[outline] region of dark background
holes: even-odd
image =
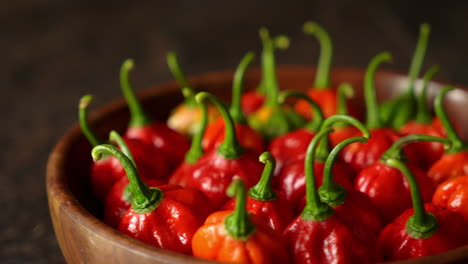
[[[1,1],[0,8],[0,79],[2,127],[0,141],[0,209],[0,263],[59,263],[63,260],[53,233],[48,213],[44,182],[47,157],[55,143],[77,119],[77,106],[80,96],[88,92],[95,95],[94,107],[98,107],[120,96],[118,73],[121,61],[129,57],[135,58],[136,67],[132,75],[133,87],[140,89],[172,79],[165,64],[165,54],[170,50],[175,50],[185,71],[190,74],[235,67],[243,54],[250,49],[259,50],[259,41],[257,31],[260,26],[268,26],[273,34],[284,33],[290,36],[292,44],[289,50],[278,54],[278,63],[313,65],[316,61],[318,48],[315,39],[302,35],[301,26],[305,20],[316,20],[328,29],[335,43],[334,65],[365,67],[369,59],[378,52],[388,49],[394,56],[394,64],[389,68],[406,72],[413,51],[420,23],[429,22],[432,26],[432,34],[424,68],[436,63],[443,66],[439,78],[468,86],[468,33],[468,2],[368,1],[223,1],[115,1],[111,3],[93,1],[28,0],[13,4],[14,1]]]

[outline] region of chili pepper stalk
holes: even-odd
[[[422,24],[420,27],[419,37],[414,55],[410,67],[408,75],[408,88],[403,94],[382,104],[380,111],[380,115],[384,123],[391,127],[398,129],[410,120],[414,119],[416,116],[416,110],[417,101],[415,95],[415,84],[420,72],[427,48],[428,39],[430,34],[430,26],[427,24]]]

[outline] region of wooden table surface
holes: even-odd
[[[177,51],[186,74],[193,74],[220,69],[234,68],[247,50],[259,51],[260,45],[257,32],[260,26],[268,26],[273,34],[284,33],[291,38],[290,50],[278,52],[277,61],[281,64],[314,64],[317,58],[318,46],[315,39],[302,35],[301,26],[305,20],[316,20],[328,29],[335,43],[334,65],[365,67],[369,59],[378,52],[386,50],[394,54],[394,64],[387,68],[406,72],[414,47],[420,23],[427,22],[432,25],[432,32],[424,69],[436,63],[443,67],[438,79],[468,85],[468,20],[467,16],[468,2],[460,1],[449,4],[439,1],[432,4],[428,1],[340,1],[336,0],[316,1],[179,1],[115,1],[110,5],[93,1],[25,0],[15,4],[11,0],[0,3],[0,74],[2,127],[0,141],[3,150],[0,154],[0,207],[3,211],[0,220],[0,263],[62,263],[63,259],[54,236],[48,213],[44,180],[47,157],[54,144],[77,119],[77,106],[79,98],[87,92],[95,95],[94,107],[98,107],[120,96],[118,77],[120,63],[126,58],[134,58],[137,66],[132,74],[132,82],[137,90],[172,79],[165,63],[165,54],[171,50]]]

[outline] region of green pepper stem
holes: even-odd
[[[105,154],[111,155],[119,160],[125,170],[126,173],[129,180],[130,190],[132,197],[131,201],[133,210],[138,213],[147,213],[152,211],[157,208],[157,207],[163,198],[163,193],[160,189],[154,188],[149,188],[141,179],[138,174],[137,170],[130,159],[124,154],[115,147],[115,146],[108,144],[105,144],[96,146],[92,149],[91,154],[94,161],[100,160],[104,153]]]
[[[116,144],[120,149],[130,160],[135,167],[136,168],[137,168],[135,160],[128,146],[120,135],[115,130],[111,130],[109,134],[109,141],[111,142],[115,142]]]
[[[227,195],[231,197],[236,197],[236,203],[234,211],[226,217],[224,224],[227,234],[234,239],[243,241],[247,240],[249,236],[255,232],[256,228],[250,219],[249,215],[246,209],[246,205],[247,201],[246,196],[246,189],[245,184],[240,180],[238,179],[233,181],[230,185],[227,190]]]
[[[185,104],[189,107],[197,107],[197,105],[195,101],[194,102],[194,97],[196,93],[190,86],[178,62],[178,60],[177,56],[175,52],[172,51],[167,54],[166,58],[167,64],[172,74],[182,90],[182,93],[185,99]]]
[[[271,38],[267,29],[262,27],[259,32],[260,37],[262,41],[263,46],[262,57],[262,73],[263,77],[261,85],[263,85],[266,96],[265,105],[273,106],[278,105],[277,98],[279,92],[278,81],[276,76],[275,55],[275,48],[286,49],[289,45],[289,41],[287,37],[282,35],[278,36],[273,39]]]
[[[341,84],[340,84],[337,90],[337,114],[348,115],[348,113],[347,100],[353,97],[354,95],[354,90],[350,83],[343,83]]]
[[[315,132],[319,130],[321,125],[322,125],[324,118],[323,112],[322,111],[320,107],[317,103],[304,93],[302,92],[291,90],[288,90],[280,92],[278,99],[279,103],[283,104],[286,100],[286,99],[290,97],[294,97],[305,100],[310,106],[312,110],[313,114],[313,119],[304,125],[305,128],[310,131]]]
[[[101,139],[99,139],[97,135],[93,132],[88,122],[88,116],[87,111],[88,107],[92,100],[92,95],[87,94],[89,95],[82,96],[79,103],[79,121],[82,132],[93,147],[103,143]]]
[[[331,207],[324,203],[320,201],[319,196],[316,189],[316,185],[314,168],[315,158],[315,153],[320,141],[330,133],[333,129],[321,129],[310,142],[307,149],[304,166],[306,185],[306,205],[301,214],[302,218],[307,221],[320,221],[326,219],[334,213],[334,211]]]
[[[132,59],[128,59],[124,61],[121,67],[120,74],[120,81],[121,87],[124,97],[127,102],[129,108],[130,114],[130,120],[129,127],[139,127],[147,125],[152,122],[151,118],[145,113],[141,104],[138,100],[134,92],[131,87],[129,80],[129,72],[134,68],[134,63]]]
[[[385,161],[384,160],[392,158],[397,159],[401,158],[402,154],[402,149],[408,144],[421,141],[438,142],[442,143],[447,146],[450,146],[452,143],[450,139],[439,137],[432,136],[428,135],[418,134],[412,134],[401,138],[394,143],[393,144],[389,149],[382,154],[381,159],[381,160]]]
[[[278,197],[276,193],[271,187],[271,182],[276,165],[276,161],[274,157],[271,153],[267,152],[263,152],[259,158],[260,162],[265,163],[265,166],[260,179],[258,183],[253,187],[249,191],[249,196],[256,200],[263,201],[267,201],[274,200]]]
[[[186,153],[185,158],[185,162],[190,163],[188,164],[193,164],[198,161],[200,157],[204,154],[204,151],[202,145],[203,136],[206,130],[206,128],[208,124],[208,112],[207,105],[203,103],[201,104],[197,104],[200,108],[201,106],[202,115],[199,130],[194,134],[189,151]]]
[[[314,35],[318,40],[320,44],[320,52],[316,76],[314,84],[314,88],[316,88],[320,90],[324,90],[330,87],[330,69],[332,58],[333,51],[333,47],[331,39],[329,35],[326,30],[317,23],[308,21],[303,26],[303,30],[305,34]]]
[[[397,159],[391,159],[386,160],[385,164],[392,167],[396,168],[402,172],[408,181],[410,188],[412,200],[414,211],[414,215],[409,218],[406,224],[406,228],[407,232],[411,237],[416,239],[427,238],[431,237],[438,229],[438,224],[437,220],[434,215],[431,214],[426,211],[422,200],[420,191],[415,177],[411,171],[404,163]]]
[[[423,78],[423,85],[419,96],[417,99],[417,109],[416,122],[424,124],[428,124],[432,122],[432,116],[429,110],[427,103],[427,90],[430,82],[434,75],[438,73],[440,69],[439,65],[434,65],[426,72]]]
[[[346,189],[342,186],[335,183],[332,170],[337,157],[341,150],[348,145],[356,142],[367,143],[368,138],[364,137],[353,137],[345,140],[336,145],[332,150],[326,160],[324,168],[323,177],[323,182],[321,187],[319,187],[318,192],[321,200],[331,206],[337,206],[345,202],[347,193]]]
[[[392,58],[390,53],[386,52],[382,52],[373,57],[368,65],[367,70],[365,74],[364,88],[364,92],[366,108],[366,126],[370,129],[374,129],[382,127],[382,123],[380,119],[379,113],[379,109],[376,97],[375,88],[375,73],[378,67],[382,63],[387,62],[391,62]]]
[[[219,146],[217,150],[219,154],[228,159],[236,159],[242,155],[246,151],[240,144],[237,138],[234,122],[225,105],[221,101],[211,94],[206,92],[200,92],[196,94],[195,98],[198,103],[205,103],[206,99],[211,100],[213,104],[217,107],[220,113],[223,118],[225,125],[225,137],[223,143]]]
[[[445,97],[448,92],[454,89],[453,86],[447,85],[438,94],[435,99],[435,111],[437,116],[442,123],[445,130],[446,130],[447,136],[452,142],[452,147],[445,152],[450,153],[457,153],[463,151],[468,150],[468,145],[459,137],[449,119],[446,113],[444,108],[443,103]]]
[[[371,136],[370,132],[365,125],[355,118],[350,116],[344,115],[335,115],[326,119],[322,124],[321,130],[324,129],[331,129],[335,123],[342,124],[346,124],[354,126],[360,130],[366,138],[370,138]],[[320,143],[317,152],[317,160],[325,162],[330,152],[329,147],[329,138],[324,138]]]
[[[242,59],[234,75],[232,93],[232,100],[230,109],[230,113],[234,121],[234,122],[243,124],[247,123],[246,118],[242,110],[241,104],[242,88],[242,84],[244,77],[247,68],[254,58],[254,52],[248,52]]]
[[[413,58],[410,67],[408,75],[409,75],[408,94],[414,98],[415,83],[420,73],[422,65],[425,55],[428,43],[428,39],[430,34],[430,26],[427,24],[422,24],[420,27],[419,36],[417,44]]]

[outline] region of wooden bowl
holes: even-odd
[[[154,247],[122,234],[100,221],[102,214],[102,207],[93,197],[88,180],[88,170],[92,161],[90,153],[91,148],[76,123],[60,140],[50,155],[47,168],[47,190],[50,212],[56,236],[67,263],[195,263],[214,263]],[[165,120],[171,109],[183,100],[179,87],[175,82],[169,82],[144,91],[139,96],[146,110],[157,119]],[[99,135],[105,139],[111,128],[123,132],[130,117],[124,100],[118,100],[98,111],[91,119],[91,124]],[[232,71],[201,74],[189,80],[196,90],[208,91],[225,98],[229,98],[231,89]],[[315,73],[315,68],[286,66],[278,69],[278,76],[282,89],[295,89],[302,90],[311,87]],[[462,89],[448,93],[448,111],[451,116],[456,116],[463,137],[468,139],[468,116],[466,112],[468,104],[468,92]],[[390,72],[378,72],[376,76],[376,84],[379,100],[386,99],[405,89],[407,84],[407,77],[402,74]],[[358,69],[335,68],[332,73],[333,83],[338,84],[345,81],[352,84],[356,91],[355,104],[363,107],[362,89],[364,70]],[[468,263],[468,245],[455,250],[438,255],[393,263]],[[249,70],[244,83],[245,89],[252,89],[258,84],[260,77],[260,70]],[[443,85],[434,81],[430,87],[429,95],[432,96]]]

